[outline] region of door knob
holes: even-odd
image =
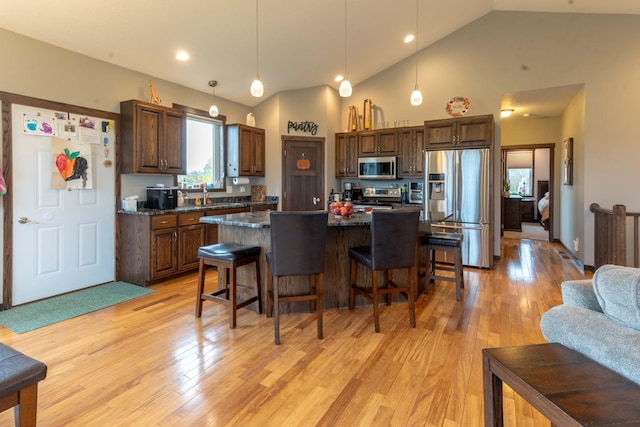
[[[38,223],[37,221],[33,221],[26,217],[20,217],[18,221],[19,224],[23,224],[30,223],[36,224]]]

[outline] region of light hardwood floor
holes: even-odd
[[[545,342],[538,325],[542,313],[561,302],[559,284],[564,280],[590,277],[558,253],[563,246],[543,241],[502,239],[501,259],[492,270],[465,268],[465,287],[462,301],[456,302],[454,284],[438,282],[428,295],[422,295],[416,304],[417,328],[410,329],[406,303],[381,307],[381,333],[374,333],[371,308],[324,312],[324,340],[317,340],[314,318],[306,313],[281,316],[281,346],[273,345],[273,320],[244,309],[239,312],[237,329],[229,330],[226,308],[205,301],[202,319],[194,318],[196,274],[152,286],[154,294],[21,335],[0,328],[1,341],[48,364],[49,372],[39,389],[38,416],[39,426],[261,426],[367,426],[372,425],[483,426],[482,348]],[[506,426],[549,426],[549,422],[517,396],[507,391],[504,404]],[[0,425],[12,425],[13,410],[0,414]]]

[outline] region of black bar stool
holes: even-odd
[[[415,309],[414,305],[415,291],[414,269],[416,248],[418,241],[419,211],[415,210],[378,210],[374,210],[371,219],[371,246],[349,248],[351,282],[349,300],[349,310],[354,308],[356,293],[363,296],[373,304],[374,327],[376,332],[380,331],[379,322],[378,295],[387,295],[387,304],[391,304],[391,293],[401,293],[407,296],[409,308],[410,326],[415,328]],[[371,270],[371,289],[356,285],[356,276],[357,262]],[[390,271],[395,269],[408,269],[407,286],[401,287],[392,281]],[[384,271],[386,282],[386,287],[378,287],[376,271]]]
[[[279,321],[280,312],[279,304],[283,302],[310,301],[311,312],[315,309],[317,320],[317,335],[319,339],[323,339],[323,279],[328,213],[324,211],[307,211],[303,212],[271,212],[270,216],[271,238],[271,251],[266,254],[269,269],[267,303],[267,316],[270,317],[273,309],[274,323],[274,344],[280,344]],[[309,292],[295,295],[280,295],[279,279],[286,276],[309,276]]]
[[[196,309],[195,314],[197,318],[201,318],[203,301],[207,300],[223,304],[230,307],[229,327],[233,329],[236,325],[236,313],[238,309],[257,301],[258,305],[258,313],[262,312],[259,256],[262,249],[258,246],[245,246],[234,243],[219,243],[212,245],[200,247],[198,251],[199,263],[199,272]],[[257,294],[240,303],[237,300],[237,287],[247,287],[237,283],[236,268],[255,262]],[[211,293],[204,293],[205,277],[207,266],[215,266],[218,270],[218,290]]]
[[[431,282],[437,280],[452,282],[456,284],[456,299],[461,300],[461,288],[464,288],[464,279],[462,259],[462,244],[463,238],[462,234],[439,232],[435,232],[421,236],[422,245],[426,246],[428,259],[427,260],[425,289],[425,293],[428,293],[428,288]],[[454,261],[453,266],[441,263],[436,261],[436,251],[452,252],[454,256]],[[445,276],[437,271],[446,272],[453,272],[455,277]]]

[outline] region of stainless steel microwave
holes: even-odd
[[[368,157],[366,158],[358,158],[358,178],[365,179],[397,179],[397,157]]]

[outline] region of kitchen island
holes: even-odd
[[[325,309],[348,309],[349,298],[350,262],[348,254],[349,247],[369,245],[371,238],[369,229],[372,215],[360,213],[353,213],[350,218],[337,218],[333,215],[329,215],[325,256],[325,265],[323,283],[323,305]],[[200,217],[200,223],[211,224],[218,224],[218,236],[220,242],[233,242],[262,247],[260,261],[263,302],[263,307],[266,307],[266,287],[268,271],[265,253],[271,250],[269,211]],[[300,277],[289,277],[280,279],[281,293],[289,295],[308,290],[307,279]],[[291,303],[281,306],[281,312],[307,312],[309,308],[308,303]],[[255,272],[250,269],[239,269],[238,274],[238,283],[255,283]],[[364,271],[364,267],[358,266],[358,283],[370,283],[370,274]],[[406,271],[394,272],[399,282],[406,283]],[[359,295],[356,299],[356,306],[363,306],[369,304]],[[382,272],[380,278],[382,284]]]

